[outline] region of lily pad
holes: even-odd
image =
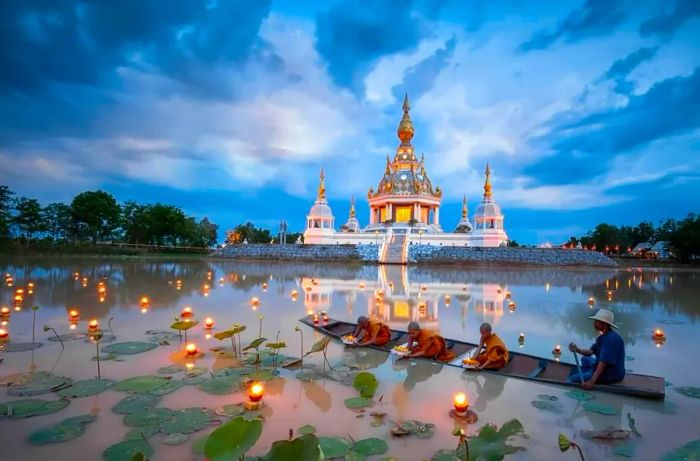
[[[584,402],[583,406],[584,410],[598,413],[606,415],[614,415],[618,413],[616,409],[610,406],[603,404],[595,402],[589,402]]]
[[[122,355],[130,355],[137,354],[151,350],[157,347],[157,344],[150,342],[138,342],[134,341],[132,342],[125,342],[109,344],[102,349],[103,353]]]
[[[563,409],[561,405],[557,402],[550,401],[546,400],[536,400],[531,402],[532,406],[542,411],[546,411],[556,413],[561,413]]]
[[[291,460],[306,461],[324,461],[324,454],[321,449],[318,438],[312,434],[305,434],[290,441],[284,440],[273,442],[271,449],[262,459],[265,461],[287,461]]]
[[[247,346],[242,349],[242,351],[247,351],[252,349],[256,349],[266,341],[267,341],[267,338],[261,337],[254,340]]]
[[[431,438],[434,434],[435,429],[435,425],[431,423],[424,423],[420,421],[416,420],[409,420],[411,421],[406,421],[397,426],[403,434],[408,435],[414,435],[420,439],[426,439]]]
[[[186,331],[195,326],[199,323],[198,321],[190,320],[188,321],[177,321],[172,324],[170,328],[181,331]]]
[[[595,395],[589,392],[579,390],[571,390],[565,393],[566,396],[575,400],[579,401],[583,401],[583,402],[595,399]]]
[[[342,438],[338,437],[319,437],[319,443],[321,447],[326,458],[332,458],[343,457],[350,449],[350,443],[346,440]]]
[[[700,387],[690,386],[681,386],[683,387],[679,387],[675,388],[675,390],[683,395],[691,398],[700,399]]]
[[[193,376],[188,376],[182,379],[181,383],[185,385],[197,385],[201,384],[210,379],[210,377],[206,375],[197,375]]]
[[[235,324],[232,328],[219,332],[217,332],[214,336],[216,339],[221,340],[227,339],[234,335],[234,334],[238,334],[244,331],[247,327],[245,325]]]
[[[240,404],[228,404],[215,411],[216,414],[222,416],[227,416],[232,418],[238,416],[242,414],[246,411],[244,407]]]
[[[463,461],[456,456],[455,450],[440,450],[431,457],[431,461]]]
[[[182,371],[186,370],[186,367],[180,364],[172,364],[172,365],[164,367],[159,368],[158,371],[159,374],[167,374],[165,375],[175,374]]]
[[[300,427],[299,427],[297,431],[298,434],[302,435],[316,432],[316,428],[312,425],[304,425]]]
[[[42,347],[43,343],[35,342],[20,343],[14,342],[7,342],[5,343],[0,343],[0,351],[7,352],[22,352],[36,349]]]
[[[62,397],[78,398],[98,394],[108,389],[114,385],[113,381],[106,379],[89,379],[75,382],[69,387],[59,390],[56,394]]]
[[[107,461],[133,461],[140,454],[147,459],[152,454],[153,450],[147,442],[141,439],[142,440],[126,440],[115,444],[107,448],[103,453],[103,458]]]
[[[354,451],[350,451],[345,455],[344,460],[347,461],[364,461],[366,460],[366,456],[358,452]]]
[[[74,333],[69,333],[56,336],[51,336],[47,338],[50,341],[55,342],[59,342],[59,339],[64,342],[75,340],[84,340],[88,336],[83,333],[79,332],[72,332]]]
[[[388,446],[387,442],[381,439],[377,438],[368,438],[355,442],[352,446],[352,450],[366,456],[378,455],[386,453],[388,450]]]
[[[270,370],[258,370],[249,374],[250,379],[257,381],[268,381],[272,379],[277,376],[274,371]]]
[[[555,402],[553,401],[558,401],[559,399],[557,396],[544,394],[541,394],[537,395],[537,397],[538,399],[546,401],[550,401]]]
[[[496,461],[503,459],[505,456],[516,452],[523,448],[514,446],[508,445],[508,438],[523,433],[523,426],[516,418],[503,424],[502,428],[497,430],[495,425],[488,424],[482,427],[479,431],[477,437],[469,437],[469,447],[470,459],[484,459]],[[459,459],[464,459],[465,451],[462,444],[456,451],[456,454]]]
[[[117,383],[114,387],[114,390],[138,394],[152,391],[167,384],[171,379],[167,377],[155,376],[150,376],[138,376],[126,379]]]
[[[207,439],[204,446],[204,451],[207,458],[212,461],[232,461],[237,460],[253,447],[259,438],[262,432],[262,421],[258,419],[248,421],[241,417],[237,417],[217,428]]]
[[[223,377],[212,378],[198,385],[199,389],[209,394],[218,395],[222,395],[234,393],[240,390],[241,380],[235,376],[221,376]]]
[[[40,399],[25,399],[5,402],[0,403],[0,417],[21,418],[43,415],[59,411],[66,407],[71,402],[67,399],[63,399],[51,401]]]
[[[369,372],[361,372],[355,376],[353,383],[353,387],[359,392],[362,397],[368,398],[372,398],[379,384],[379,383],[374,374]]]
[[[700,438],[695,440],[687,443],[681,447],[673,451],[666,454],[662,457],[660,461],[688,461],[693,460],[700,459]]]
[[[180,445],[186,442],[189,438],[189,434],[176,433],[172,433],[164,438],[163,443],[170,445]]]
[[[154,396],[162,396],[173,392],[179,389],[186,384],[181,380],[171,380],[164,385],[156,388],[147,393]]]
[[[169,419],[160,423],[161,432],[168,434],[178,433],[187,434],[197,431],[209,426],[212,422],[213,418],[212,414],[208,409],[201,407],[193,407],[174,411]]]
[[[160,397],[148,394],[139,394],[137,395],[129,396],[122,399],[112,407],[112,412],[119,414],[130,414],[151,409],[156,407],[160,400]]]
[[[299,381],[306,382],[311,382],[319,380],[323,378],[324,376],[321,372],[311,371],[305,371],[297,374],[296,377]]]
[[[31,396],[43,394],[59,390],[71,384],[72,379],[65,377],[51,374],[45,371],[40,371],[28,374],[22,378],[23,384],[9,384],[7,391],[8,395],[15,396]]]
[[[64,442],[78,437],[84,433],[88,424],[94,422],[97,418],[91,415],[82,415],[65,419],[57,425],[47,428],[40,429],[31,433],[28,439],[31,444],[36,445]]]
[[[209,437],[209,434],[206,434],[206,435],[199,437],[193,441],[191,445],[191,449],[193,453],[198,454],[204,455],[205,453],[205,445]]]
[[[169,420],[172,416],[174,412],[167,408],[152,408],[150,409],[132,413],[125,416],[123,421],[125,425],[133,427],[150,426],[154,426],[159,425],[163,422]]]
[[[148,340],[157,343],[174,341],[179,339],[179,335],[171,331],[165,330],[148,330],[146,333]]]
[[[374,401],[370,398],[358,397],[354,397],[353,398],[349,398],[344,401],[347,408],[352,409],[359,409],[368,407],[372,405]]]
[[[612,451],[614,455],[621,456],[630,458],[634,458],[636,445],[633,443],[626,443],[621,445],[614,447]]]
[[[125,439],[128,440],[141,440],[144,438],[148,438],[160,432],[159,426],[155,425],[151,425],[147,426],[143,426],[137,427],[127,432]]]

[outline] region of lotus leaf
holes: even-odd
[[[4,343],[0,343],[0,351],[7,352],[22,352],[36,349],[42,347],[43,345],[42,343],[34,342],[21,343],[13,342],[8,342]]]
[[[165,330],[148,330],[146,333],[148,337],[149,341],[158,343],[171,341],[176,340],[180,337],[171,331]]]
[[[39,399],[26,399],[4,402],[0,403],[0,417],[22,418],[43,415],[59,411],[66,407],[71,402],[67,399],[63,399],[50,401]]]
[[[237,417],[217,428],[207,439],[204,446],[204,451],[207,458],[212,461],[233,461],[237,460],[253,447],[259,438],[262,432],[262,421],[255,419],[248,421],[241,417]]]
[[[75,382],[69,387],[60,390],[56,393],[62,397],[67,397],[76,398],[99,394],[100,393],[114,385],[113,381],[106,379],[89,379]]]
[[[310,382],[318,380],[323,378],[324,376],[322,373],[313,371],[305,371],[297,374],[296,377],[299,381],[306,382]]]
[[[695,440],[687,443],[683,446],[673,451],[666,454],[662,457],[660,461],[687,461],[700,459],[700,438]]]
[[[249,345],[242,349],[242,351],[248,351],[246,350],[256,349],[266,341],[267,341],[267,338],[261,337],[257,338],[250,343]]]
[[[478,436],[469,438],[469,451],[470,459],[485,459],[494,461],[503,459],[507,455],[514,453],[523,448],[508,445],[508,439],[512,436],[519,434],[523,432],[523,426],[516,418],[505,423],[498,431],[494,425],[487,424],[479,430]],[[465,451],[462,444],[456,451],[457,458],[464,459]]]
[[[305,355],[309,355],[313,353],[320,352],[326,349],[331,340],[330,337],[324,336],[322,339],[315,343],[312,347]]]
[[[206,375],[197,375],[193,376],[189,376],[182,379],[181,383],[187,385],[197,385],[201,384],[210,379],[210,377]]]
[[[612,407],[607,405],[589,401],[584,403],[583,406],[584,410],[598,413],[606,415],[614,415],[618,413],[616,409]]]
[[[141,439],[142,440],[126,440],[115,444],[107,448],[103,453],[103,458],[107,461],[132,461],[140,459],[136,457],[140,454],[147,458],[151,455],[153,450],[147,442]]]
[[[431,423],[424,423],[420,421],[416,420],[410,420],[412,421],[407,421],[399,425],[398,427],[407,434],[411,434],[415,435],[418,439],[426,439],[430,438],[434,435],[435,425]]]
[[[82,415],[65,419],[57,425],[47,428],[40,429],[30,434],[28,441],[34,445],[38,445],[62,442],[76,438],[84,433],[88,424],[94,422],[97,418],[91,415]]]
[[[212,377],[215,378],[226,376],[231,376],[242,377],[242,376],[250,373],[251,369],[247,368],[239,367],[226,367],[228,368],[223,368],[216,370],[212,373]]]
[[[641,433],[637,430],[636,426],[636,422],[634,418],[632,416],[630,412],[627,413],[628,424],[630,428],[631,431],[636,435],[641,437]]]
[[[300,427],[299,427],[297,431],[297,433],[302,435],[316,432],[316,428],[312,425],[304,425]]]
[[[151,342],[125,342],[109,344],[102,349],[103,353],[122,355],[129,355],[141,353],[155,348],[157,345]]]
[[[232,328],[216,333],[214,336],[216,339],[221,340],[227,339],[236,334],[239,334],[248,328],[245,325],[235,324]]]
[[[344,460],[347,461],[365,461],[366,457],[366,456],[358,452],[354,451],[350,451],[345,455]]]
[[[357,397],[349,398],[344,401],[347,408],[352,409],[359,409],[371,406],[374,402],[371,398]]]
[[[683,395],[691,398],[700,399],[700,387],[688,386],[685,386],[681,387],[675,388],[675,390]]]
[[[58,342],[60,337],[60,340],[65,342],[73,340],[81,340],[86,338],[86,334],[78,332],[70,333],[55,336],[55,335],[48,338],[49,341]]]
[[[114,390],[138,394],[152,391],[160,387],[165,385],[170,381],[170,377],[152,376],[147,375],[145,376],[138,376],[129,378],[119,382],[114,386]]]
[[[193,441],[191,445],[191,449],[193,453],[198,454],[204,455],[205,453],[205,445],[209,437],[209,434],[199,437]]]
[[[158,371],[159,374],[167,374],[165,375],[175,374],[179,372],[183,371],[187,368],[186,367],[180,364],[172,364],[172,365],[164,367],[159,368]]]
[[[137,427],[126,433],[125,440],[140,440],[151,437],[161,431],[159,425],[150,425],[146,426]]]
[[[536,397],[538,397],[538,399],[548,401],[557,401],[560,399],[556,396],[544,394],[540,394]]]
[[[171,418],[173,411],[167,408],[152,408],[150,409],[132,413],[125,416],[123,421],[125,425],[133,427],[150,426],[159,425],[163,422]]]
[[[562,407],[558,402],[554,402],[545,400],[535,400],[530,403],[536,408],[543,411],[547,411],[555,413],[562,413]]]
[[[379,384],[378,380],[376,379],[375,375],[369,372],[360,372],[354,379],[353,383],[353,387],[359,392],[362,397],[368,398],[372,398]]]
[[[158,404],[160,397],[148,394],[139,394],[137,395],[129,396],[122,399],[112,407],[112,412],[119,414],[129,414],[152,409]]]
[[[200,322],[194,320],[190,320],[188,321],[177,321],[172,324],[170,328],[180,331],[186,331],[195,326]]]
[[[202,375],[209,372],[209,369],[205,367],[193,367],[189,369],[187,369],[186,375],[189,377],[193,377],[197,376]]]
[[[147,393],[154,396],[162,396],[173,392],[179,389],[185,385],[185,382],[182,380],[171,380],[165,384]]]
[[[100,356],[100,361],[104,362],[105,361],[116,361],[120,362],[124,359],[119,355],[112,353],[111,354],[103,355]],[[97,361],[97,356],[92,356],[91,359],[93,361]]]
[[[352,450],[366,456],[378,455],[386,453],[388,450],[388,446],[387,442],[381,439],[377,438],[368,438],[355,442],[352,446]]]
[[[635,456],[635,451],[636,447],[634,443],[625,443],[625,444],[614,447],[612,451],[614,455],[632,458]]]
[[[241,380],[235,376],[221,376],[223,377],[211,378],[198,385],[199,389],[209,394],[217,395],[221,395],[234,393],[240,390]]]
[[[164,438],[163,443],[170,445],[179,445],[185,443],[189,438],[189,434],[176,433],[172,433]]]
[[[583,402],[595,399],[595,397],[592,393],[580,390],[571,390],[565,393],[566,396],[578,401],[583,401]]]
[[[440,450],[431,457],[431,461],[463,461],[456,456],[455,450]]]
[[[221,408],[216,410],[216,414],[223,416],[227,416],[232,418],[240,415],[246,412],[245,408],[241,404],[227,404]]]
[[[272,349],[278,349],[285,348],[287,347],[285,342],[284,341],[281,341],[277,342],[270,342],[266,344],[266,347]]]
[[[287,461],[291,460],[302,461],[324,461],[324,456],[318,438],[312,434],[306,434],[290,441],[284,440],[273,442],[271,449],[262,459],[265,461]]]
[[[208,409],[201,407],[193,407],[174,411],[169,419],[160,423],[161,431],[167,434],[178,433],[188,434],[202,429],[208,426],[212,423],[213,417],[212,413]]]
[[[665,319],[663,320],[659,320],[659,323],[670,325],[680,325],[685,323],[683,321],[675,320]]]
[[[33,373],[29,373],[25,375],[15,375],[22,376],[22,384],[18,384],[10,383],[7,390],[8,395],[15,396],[30,396],[43,394],[59,390],[69,385],[72,381],[70,378],[54,375],[45,371],[40,371]]]
[[[249,375],[249,378],[255,381],[268,381],[274,378],[274,377],[280,373],[275,374],[275,372],[271,370],[257,370]]]
[[[0,386],[21,385],[26,384],[32,381],[37,374],[42,373],[48,373],[41,371],[39,372],[33,372],[19,373],[8,375],[3,376],[0,380]]]

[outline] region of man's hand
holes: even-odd
[[[594,388],[594,384],[592,380],[589,380],[582,383],[582,388],[585,390],[590,390]]]
[[[572,352],[577,352],[578,350],[578,348],[576,344],[572,342],[569,345],[569,350]]]

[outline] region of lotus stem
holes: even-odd
[[[299,328],[297,326],[296,330],[299,331],[300,335],[301,342],[300,361],[300,372],[303,372],[303,359],[304,355],[303,336],[303,331]]]
[[[100,358],[99,353],[99,340],[97,339],[95,339],[96,349],[96,359],[97,363],[98,379],[101,379]]]
[[[258,338],[262,337],[262,331],[263,315],[260,315],[259,318],[259,333]]]
[[[571,445],[575,448],[576,448],[580,456],[581,460],[581,461],[585,461],[585,459],[580,446],[579,445],[572,442]]]
[[[235,335],[232,334],[231,336],[232,348],[234,356],[234,357],[238,357],[235,341]]]
[[[32,342],[35,342],[35,332],[36,314],[36,309],[32,308],[33,317],[32,326]],[[36,307],[38,306],[33,306]]]
[[[64,348],[65,347],[63,342],[60,336],[59,336],[54,328],[48,326],[44,326],[44,331],[50,330],[52,331],[59,342],[62,348]]]
[[[110,317],[110,319],[108,321],[108,329],[113,338],[114,338],[114,335],[112,330],[111,323],[114,318],[115,317]]]
[[[237,333],[236,335],[238,338],[238,351],[237,355],[239,358],[242,354],[242,347],[241,342],[240,333]]]

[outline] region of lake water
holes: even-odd
[[[185,306],[191,306],[197,319],[214,318],[217,332],[237,322],[249,326],[242,336],[244,346],[257,337],[261,315],[263,336],[286,341],[285,355],[299,356],[300,336],[294,327],[301,326],[306,349],[321,336],[297,321],[309,312],[325,311],[333,318],[354,321],[359,314],[378,316],[395,328],[404,329],[410,319],[440,331],[446,337],[477,342],[479,324],[488,320],[511,349],[550,358],[553,346],[562,344],[562,361],[574,361],[566,346],[571,340],[587,348],[596,338],[589,316],[600,306],[612,309],[626,345],[628,371],[663,376],[669,383],[665,401],[653,401],[595,393],[595,401],[614,408],[615,416],[585,411],[581,403],[566,396],[566,389],[421,362],[392,364],[385,353],[348,350],[335,341],[329,347],[329,361],[336,366],[350,365],[370,369],[381,382],[375,398],[383,396],[370,411],[387,412],[386,423],[374,428],[370,415],[359,417],[343,401],[358,394],[352,387],[328,379],[305,383],[296,379],[297,371],[282,369],[279,377],[267,382],[264,431],[250,455],[264,455],[273,441],[287,438],[289,429],[311,423],[321,436],[381,437],[390,443],[389,455],[400,460],[427,460],[438,450],[455,448],[454,422],[449,415],[453,393],[464,391],[480,420],[466,429],[470,436],[486,423],[499,425],[515,417],[523,424],[525,435],[508,439],[511,445],[524,448],[506,459],[578,459],[576,453],[559,454],[557,436],[561,431],[580,443],[588,460],[625,459],[612,451],[621,444],[601,443],[581,437],[581,430],[628,429],[628,414],[633,417],[640,435],[628,441],[636,459],[656,459],[700,436],[700,401],[675,391],[679,386],[700,386],[700,375],[694,355],[700,348],[699,272],[647,269],[594,270],[506,268],[419,268],[212,261],[66,259],[0,259],[1,270],[14,276],[13,286],[0,285],[0,303],[11,307],[16,288],[25,288],[24,301],[5,326],[13,343],[32,342],[32,305],[36,305],[36,339],[44,345],[32,351],[1,353],[0,376],[42,369],[77,380],[96,377],[95,346],[82,340],[66,340],[64,352],[42,329],[46,324],[61,334],[86,331],[88,319],[97,318],[106,332],[109,318],[116,341],[147,341],[146,330],[167,329]],[[100,460],[104,449],[122,440],[129,429],[110,408],[128,394],[110,389],[99,394],[72,400],[65,410],[23,419],[0,418],[0,447],[6,460]],[[183,361],[183,344],[176,340],[143,353],[100,362],[102,377],[118,381],[132,376],[157,374],[159,368]],[[31,432],[72,416],[91,413],[99,416],[82,437],[66,442],[32,447],[26,440]],[[243,394],[210,395],[191,384],[163,396],[159,406],[175,409],[198,406],[214,409],[244,400]],[[190,450],[191,441],[213,430],[214,426],[192,434],[188,442],[175,446],[163,444],[163,433],[149,437],[153,461],[204,459]],[[196,366],[214,370],[230,365],[231,360],[208,350],[231,345],[208,337],[200,322],[188,335],[206,355],[196,360]],[[414,420],[436,424],[434,437],[423,441],[415,437],[391,438],[391,421]],[[531,404],[544,394],[557,397],[557,411],[540,410]],[[653,329],[662,327],[668,338],[660,348],[651,338]],[[74,308],[80,311],[80,322],[72,331],[68,313]],[[310,356],[305,363],[321,366],[321,356]],[[148,295],[151,304],[142,312],[140,297]],[[105,292],[101,301],[98,282],[104,277]],[[517,341],[521,331],[527,337],[521,349]],[[0,401],[15,400],[2,389]],[[256,310],[250,306],[251,297],[260,299]],[[29,281],[34,283],[33,294],[27,293]],[[508,291],[516,305],[509,309]],[[57,399],[47,393],[34,398]],[[589,307],[588,298],[595,298],[595,308]]]

